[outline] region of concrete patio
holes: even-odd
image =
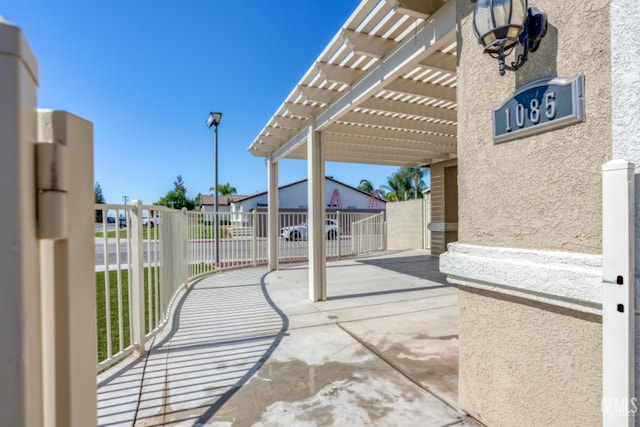
[[[399,251],[328,263],[328,301],[316,303],[308,301],[308,271],[305,265],[285,265],[270,274],[262,267],[223,272],[199,281],[178,298],[172,327],[156,336],[146,357],[126,361],[99,376],[98,409],[100,426],[208,425],[213,426],[349,425],[426,426],[477,425],[457,408],[458,318],[457,288],[446,282],[437,265],[424,251]]]

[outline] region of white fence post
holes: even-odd
[[[341,259],[341,212],[338,210],[336,213],[336,223],[337,227],[336,238],[338,248],[337,249],[337,255],[338,259]]]
[[[0,130],[0,187],[2,196],[5,201],[0,226],[0,267],[3,293],[0,299],[0,322],[2,329],[0,351],[0,374],[2,378],[3,396],[0,400],[0,411],[3,425],[22,426],[39,426],[43,424],[42,401],[41,300],[38,241],[36,234],[36,192],[34,154],[37,128],[36,99],[38,72],[37,63],[20,29],[0,18]]]
[[[94,244],[93,147],[93,129],[91,124],[66,112],[42,110],[38,114],[38,188],[52,188],[38,193],[54,192],[56,197],[40,204],[39,213],[49,218],[38,220],[49,222],[47,229],[54,234],[45,233],[40,244],[42,273],[43,307],[44,410],[45,419],[54,425],[79,426],[96,425],[95,374],[96,350],[96,322],[95,311],[96,301]]]
[[[258,223],[257,221],[258,217],[255,209],[252,213],[252,261],[254,268],[258,263]]]
[[[634,212],[634,165],[624,160],[614,160],[603,165],[603,303],[602,311],[603,335],[602,349],[603,353],[603,399],[602,404],[603,426],[633,426],[637,403],[634,398],[635,390],[635,308],[634,296],[635,286],[634,246],[635,242]]]
[[[380,230],[382,234],[382,244],[380,249],[384,251],[388,250],[387,249],[387,221],[385,217],[385,211],[380,211],[380,220],[382,224],[382,230]]]
[[[181,219],[182,223],[183,237],[182,241],[184,253],[182,267],[182,282],[185,286],[188,282],[189,278],[188,266],[189,254],[189,242],[188,244],[189,236],[189,224],[188,213],[187,209],[183,207],[181,211],[182,212]]]
[[[423,248],[431,250],[431,230],[429,229],[429,225],[431,221],[431,195],[430,193],[425,196],[423,207],[424,208],[423,215],[424,243]]]
[[[384,216],[384,212],[381,212],[382,218],[383,227],[382,228],[382,237],[383,241],[381,250],[387,250],[387,246],[388,238],[387,233],[388,231],[387,226],[387,222]]]
[[[132,235],[131,244],[131,262],[132,286],[130,299],[130,303],[132,315],[132,323],[131,327],[132,335],[132,343],[135,349],[139,354],[143,354],[145,350],[145,311],[144,288],[144,255],[143,251],[142,208],[142,203],[137,200],[132,201],[133,208],[131,211],[131,231]]]

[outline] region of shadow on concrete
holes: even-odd
[[[427,255],[413,255],[411,256],[393,256],[382,258],[365,258],[355,260],[359,263],[377,267],[392,271],[396,273],[404,274],[439,283],[445,287],[456,287],[446,281],[446,275],[439,271],[439,262],[438,258]]]
[[[258,280],[258,274],[249,275],[238,272],[220,277],[226,280],[221,282],[218,277],[206,278],[195,283],[182,295],[175,309],[170,332],[160,340],[143,356],[112,369],[98,384],[99,425],[158,425],[187,420],[194,425],[205,424],[260,368],[270,357],[286,334],[289,326],[289,319],[275,304],[267,292],[264,273]],[[253,284],[245,285],[249,279]]]
[[[273,341],[262,357],[238,380],[234,386],[225,393],[204,413],[195,421],[195,424],[203,424],[209,421],[213,416],[244,384],[248,382],[251,378],[269,358],[278,346],[285,335],[289,325],[288,318],[284,313],[273,301],[267,291],[265,278],[268,273],[263,275],[260,280],[261,288],[265,300],[269,305],[278,315],[282,321],[282,325],[279,332],[275,336],[270,337]]]
[[[380,291],[376,291],[354,294],[343,295],[335,296],[328,296],[327,299],[329,301],[337,300],[358,298],[376,296],[395,294],[411,292],[430,290],[444,288],[450,288],[455,286],[448,284],[447,285],[427,286],[419,287],[415,287],[400,289],[396,289]]]

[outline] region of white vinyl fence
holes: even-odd
[[[173,300],[178,290],[188,282],[187,265],[186,212],[168,209],[163,207],[135,205],[96,205],[96,219],[103,219],[96,231],[96,276],[97,283],[98,371],[103,369],[127,356],[136,349],[141,350],[147,340],[151,337],[166,323]]]
[[[96,205],[96,228],[96,253],[98,356],[97,367],[99,371],[123,359],[136,350],[143,350],[145,343],[166,324],[174,300],[179,290],[192,280],[223,269],[262,265],[267,263],[268,244],[267,239],[268,221],[267,212],[233,213],[211,213],[175,210],[160,206],[144,206],[135,202],[131,205]],[[354,212],[327,212],[325,229],[327,258],[336,258],[384,249],[384,213]],[[306,212],[280,212],[279,217],[279,262],[302,262],[308,258]],[[217,220],[220,239],[216,242],[215,225]]]
[[[383,250],[385,242],[384,236],[385,232],[385,227],[384,214],[382,211],[380,214],[374,215],[355,222],[352,225],[352,252],[355,254],[359,254]]]
[[[431,248],[431,230],[429,229],[429,225],[431,222],[431,193],[428,193],[423,200],[423,213],[424,217],[423,224],[424,237],[423,241],[424,243],[423,248],[430,250]]]

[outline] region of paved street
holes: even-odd
[[[221,239],[220,244],[220,261],[225,262],[231,262],[241,260],[251,261],[255,250],[258,261],[266,262],[267,254],[267,240],[263,238],[258,239],[254,246],[253,240],[249,238],[240,238],[236,239]],[[109,239],[105,249],[104,238],[95,238],[95,263],[96,267],[104,268],[106,252],[108,265],[116,265],[118,261],[118,246],[115,239]],[[279,243],[280,260],[297,260],[306,258],[308,251],[307,241],[287,241],[280,238]],[[195,241],[189,243],[190,259],[194,262],[207,262],[214,259],[215,242],[211,240]],[[149,253],[152,259],[160,259],[160,247],[152,242],[144,241],[143,250],[145,263],[149,261]],[[125,264],[129,263],[127,239],[120,239],[120,263]],[[345,255],[350,254],[352,250],[350,236],[345,236],[340,241],[341,249],[340,253]],[[338,256],[337,241],[327,240],[327,251],[330,256]]]

